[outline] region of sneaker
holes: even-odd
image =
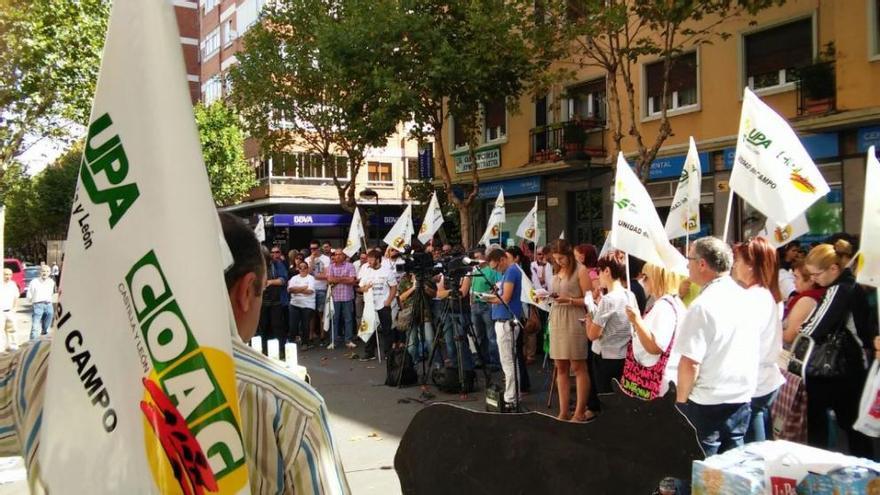
[[[335,347],[334,343],[331,343],[325,348],[329,350],[334,350],[335,348]]]
[[[352,349],[357,348],[357,344],[351,341],[350,341],[345,344],[345,345],[348,349]]]
[[[375,355],[365,355],[364,357],[360,357],[358,361],[365,362],[377,359]]]

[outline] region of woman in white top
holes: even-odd
[[[316,304],[315,279],[310,273],[309,264],[303,261],[298,264],[298,275],[290,277],[288,284],[288,291],[290,295],[289,322],[290,338],[303,346],[301,350],[307,350],[310,346],[308,341],[309,337],[309,323],[315,311]]]
[[[587,336],[592,343],[593,358],[591,364],[593,387],[597,393],[612,393],[612,379],[620,379],[622,373],[628,346],[632,336],[632,326],[628,319],[626,312],[626,306],[638,307],[634,294],[626,289],[623,284],[626,279],[626,255],[619,251],[612,251],[599,258],[598,265],[600,286],[607,291],[598,302],[594,300],[593,294],[589,293],[584,297],[588,313],[586,321]],[[592,400],[588,406],[591,411],[595,411],[595,405]]]
[[[757,388],[751,401],[751,413],[750,424],[745,437],[746,442],[772,440],[772,423],[770,415],[771,406],[776,397],[778,390],[785,381],[777,363],[782,350],[782,299],[779,288],[777,252],[764,237],[757,237],[735,246],[733,250],[734,255],[733,278],[742,286],[747,289],[747,300],[742,302],[742,307],[747,309],[741,315],[752,323],[751,328],[759,342],[759,363]]]
[[[660,396],[664,396],[668,390],[670,381],[676,382],[680,355],[671,352],[673,339],[687,311],[679,295],[679,289],[684,277],[648,262],[642,269],[642,275],[648,294],[655,301],[644,318],[639,313],[637,307],[627,306],[626,312],[635,332],[632,342],[634,358],[643,366],[648,367],[656,365],[664,352],[670,352],[663,374],[663,379],[660,389]]]

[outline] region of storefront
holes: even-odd
[[[546,199],[543,194],[541,177],[528,177],[480,184],[477,200],[480,205],[478,209],[482,214],[482,220],[473,224],[481,226],[475,233],[474,239],[478,239],[482,235],[486,225],[486,221],[493,207],[499,192],[503,189],[505,201],[506,220],[502,227],[501,241],[505,246],[511,243],[518,245],[520,241],[516,236],[516,231],[522,221],[534,205],[536,196],[538,200],[538,214],[539,244],[546,244],[548,238],[546,213],[547,209]],[[554,237],[558,236],[558,232],[549,234]]]

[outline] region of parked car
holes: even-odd
[[[20,294],[23,298],[26,290],[26,286],[24,280],[24,265],[20,260],[13,258],[6,258],[4,261],[4,268],[12,270],[12,280],[18,285]]]
[[[25,292],[31,281],[32,280],[40,276],[41,267],[37,265],[37,266],[32,265],[24,267],[24,275],[23,277],[24,289],[21,293]]]

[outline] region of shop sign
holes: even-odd
[[[419,179],[425,180],[429,180],[433,179],[433,145],[431,144],[420,149],[418,154],[419,174]]]
[[[867,127],[858,129],[857,134],[857,144],[859,153],[863,153],[867,152],[870,146],[874,146],[878,149],[880,149],[880,126],[874,126],[872,127]]]
[[[475,153],[478,171],[479,170],[501,167],[500,152],[500,147],[494,147],[492,148],[480,150]],[[456,173],[462,173],[471,171],[474,167],[469,153],[463,153],[454,155]]]
[[[799,136],[799,137],[807,152],[813,160],[819,160],[838,157],[839,153],[838,133],[822,133]],[[728,170],[731,169],[734,161],[735,151],[733,147],[723,149],[724,164],[724,168]],[[876,127],[877,135],[876,139],[880,144],[880,127]]]
[[[652,162],[649,171],[649,180],[667,179],[674,178],[679,178],[687,155],[677,155],[675,156],[665,157],[656,159]],[[699,153],[699,158],[701,165],[701,170],[703,174],[709,172],[709,152]]]
[[[500,189],[503,188],[505,197],[511,197],[515,196],[540,193],[541,189],[541,181],[540,177],[530,177],[528,178],[513,179],[507,180],[480,184],[478,195],[478,199],[488,199],[497,197]]]
[[[349,214],[322,214],[303,213],[299,214],[275,214],[272,218],[274,227],[323,227],[346,226],[351,224],[352,216]],[[381,226],[392,226],[396,221],[399,216],[389,215],[383,215],[378,217],[374,216],[370,218],[371,225],[375,225],[377,218]]]

